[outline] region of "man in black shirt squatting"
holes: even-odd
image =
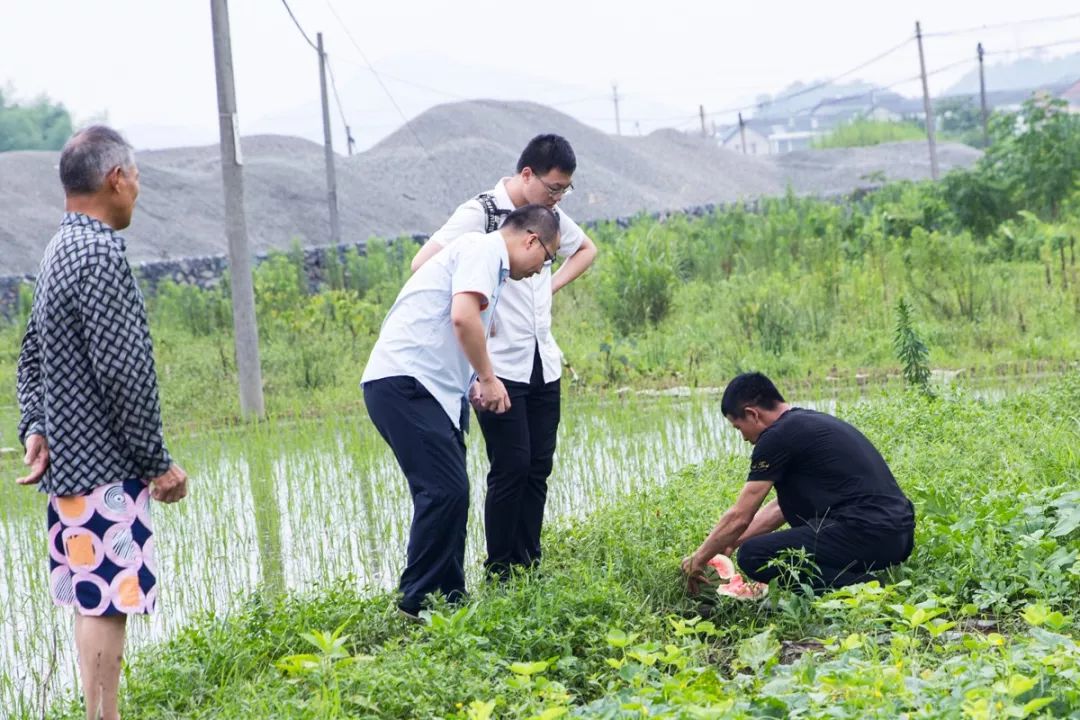
[[[746,373],[734,378],[725,390],[720,408],[727,419],[754,447],[747,481],[735,504],[723,516],[698,549],[681,563],[692,593],[696,591],[707,561],[718,553],[729,555],[738,547],[738,566],[751,580],[767,583],[784,571],[771,562],[788,549],[803,549],[816,566],[799,570],[799,580],[808,582],[817,590],[872,580],[868,573],[905,561],[913,550],[914,510],[879,452],[856,428],[828,414],[790,406],[768,378],[760,373]],[[777,497],[762,508],[762,503],[774,486]]]

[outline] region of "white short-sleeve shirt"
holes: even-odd
[[[451,320],[452,296],[465,292],[482,295],[482,318],[486,327],[490,327],[491,317],[509,274],[509,260],[504,238],[499,231],[487,234],[480,232],[467,234],[428,261],[406,282],[385,319],[362,376],[361,385],[367,382],[393,376],[410,376],[418,380],[439,403],[456,427],[460,429],[461,400],[467,393],[474,372],[456,337]]]
[[[531,379],[534,359],[534,348],[539,347],[545,382],[551,382],[561,377],[561,352],[551,332],[551,268],[546,264],[540,273],[529,278],[508,282],[501,295],[488,348],[496,375],[507,380],[526,383]],[[444,248],[466,233],[483,232],[487,226],[487,217],[481,202],[474,197],[460,205],[443,226],[427,241]],[[584,231],[559,207],[561,243],[558,255],[569,258],[579,250],[586,237]],[[513,211],[514,206],[506,189],[506,182],[511,178],[504,178],[489,192],[499,209]]]

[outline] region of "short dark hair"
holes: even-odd
[[[537,233],[541,242],[550,249],[559,233],[559,217],[557,212],[539,204],[528,204],[512,211],[505,219],[503,226],[519,230],[527,230]]]
[[[542,134],[532,138],[520,155],[517,165],[517,173],[521,172],[528,166],[534,174],[542,176],[554,169],[560,170],[568,175],[572,175],[576,169],[576,156],[569,142],[561,136],[554,134]]]
[[[134,155],[132,147],[116,130],[103,125],[92,125],[77,132],[67,141],[60,154],[59,173],[66,196],[95,194],[100,188],[109,172],[118,166],[129,168],[134,164]]]
[[[770,379],[760,372],[751,372],[738,375],[727,384],[721,402],[721,409],[724,416],[739,419],[745,416],[745,409],[750,406],[758,407],[767,410],[772,410],[785,401],[783,397]]]

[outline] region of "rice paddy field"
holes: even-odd
[[[364,415],[267,424],[179,438],[170,448],[191,476],[191,496],[177,505],[155,505],[153,516],[159,538],[157,550],[166,580],[161,584],[160,612],[151,619],[139,618],[131,623],[131,646],[138,649],[171,636],[204,611],[227,611],[252,593],[312,589],[343,578],[359,590],[393,588],[403,565],[411,508],[407,487],[390,451]],[[704,396],[694,399],[631,397],[609,401],[573,399],[561,429],[560,448],[549,500],[549,518],[583,517],[602,505],[668,475],[686,463],[737,450],[739,438],[722,422],[715,399]],[[53,607],[48,599],[44,495],[8,482],[0,486],[0,537],[6,550],[0,569],[0,706],[28,713],[57,692],[74,688],[76,665],[70,649],[71,614]],[[468,560],[475,582],[483,550],[482,516],[485,464],[482,435],[477,431],[468,439],[472,490]],[[10,477],[19,471],[11,460],[3,465]]]
[[[363,415],[265,424],[175,438],[172,449],[193,477],[191,497],[176,505],[154,507],[163,580],[159,615],[133,624],[123,688],[126,718],[380,717],[507,718],[604,717],[1067,717],[1080,713],[1080,653],[1074,621],[1080,584],[1080,415],[1080,382],[1059,376],[1036,383],[979,389],[939,386],[936,398],[894,387],[859,396],[818,396],[811,404],[855,421],[882,450],[918,510],[917,549],[911,560],[875,583],[823,596],[776,588],[763,603],[715,602],[687,597],[677,567],[740,489],[748,448],[720,416],[715,394],[568,396],[550,493],[543,570],[493,587],[477,576],[482,552],[482,437],[470,436],[469,462],[473,488],[468,554],[472,600],[462,608],[438,608],[420,628],[395,617],[390,589],[401,566],[410,509],[406,487],[388,450]],[[10,483],[0,486],[0,537],[7,549],[0,570],[0,701],[6,718],[79,718],[68,616],[47,602],[43,496]]]

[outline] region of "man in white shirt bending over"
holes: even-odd
[[[558,210],[562,246],[557,254],[565,259],[558,272],[552,274],[549,262],[536,277],[508,283],[495,318],[488,346],[495,372],[508,391],[511,401],[510,411],[500,414],[478,409],[477,415],[485,440],[490,465],[485,506],[485,526],[487,545],[486,569],[505,577],[513,566],[532,566],[541,559],[540,535],[560,415],[561,352],[551,333],[552,295],[584,272],[593,262],[598,248],[562,209]],[[492,190],[464,202],[420,250],[411,264],[414,272],[464,233],[497,229],[511,210],[534,202],[552,209],[573,190],[572,176],[576,168],[576,157],[569,143],[559,135],[547,134],[532,138],[520,156],[515,176],[502,178]]]
[[[400,612],[416,620],[426,595],[440,592],[453,602],[465,595],[464,557],[469,496],[463,430],[467,422],[467,393],[476,408],[495,415],[506,413],[513,402],[494,371],[485,340],[492,316],[507,279],[519,280],[537,274],[559,250],[559,223],[555,213],[541,205],[531,204],[509,213],[500,231],[464,235],[419,270],[404,285],[383,324],[361,380],[365,402],[371,420],[392,449],[408,482],[414,505],[405,569],[400,580]]]

